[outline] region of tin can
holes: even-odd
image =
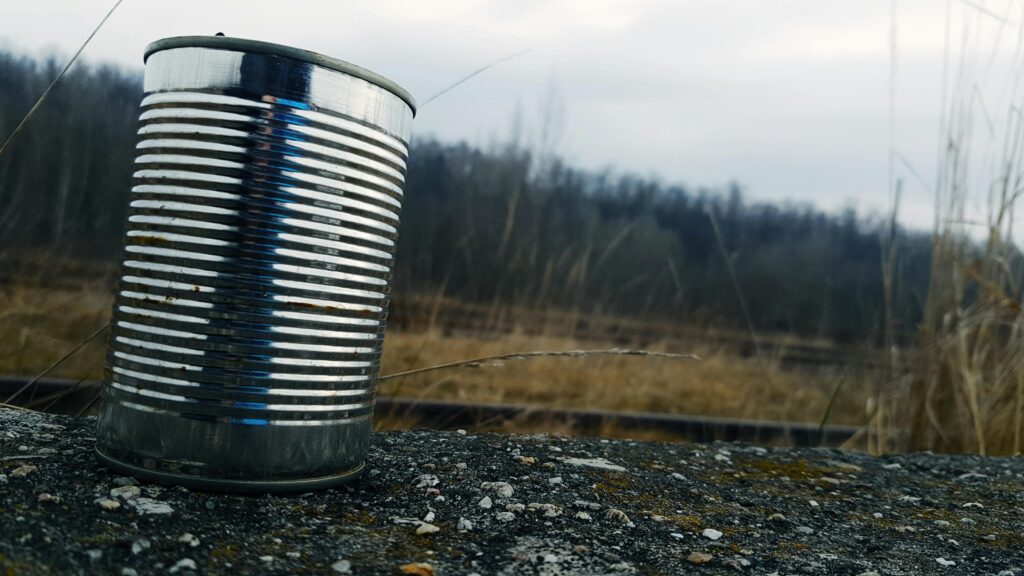
[[[115,300],[98,424],[97,456],[110,467],[141,478],[211,490],[262,492],[309,490],[345,482],[362,471],[371,435],[375,384],[381,354],[415,101],[408,92],[386,78],[343,61],[282,45],[216,36],[168,38],[148,45],[138,141],[124,252]]]

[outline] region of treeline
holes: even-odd
[[[884,313],[882,275],[884,223],[859,217],[851,210],[831,215],[803,205],[747,203],[736,185],[724,190],[694,190],[624,173],[577,170],[552,157],[539,157],[524,147],[511,145],[489,149],[419,138],[412,145],[395,280],[395,294],[438,293],[475,302],[495,302],[654,318],[703,325],[743,327],[748,316],[758,330],[794,332],[848,341],[879,340]],[[0,163],[0,259],[45,248],[80,258],[117,259],[133,161],[137,108],[142,89],[140,76],[114,68],[77,66],[67,75]],[[8,135],[59,69],[57,64],[0,53],[0,138]],[[896,328],[913,326],[920,317],[920,295],[926,290],[930,250],[928,237],[899,232],[893,307]]]

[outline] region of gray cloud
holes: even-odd
[[[807,201],[830,210],[852,203],[864,210],[884,210],[887,202],[889,106],[889,2],[836,0],[729,0],[710,2],[659,0],[599,0],[400,2],[271,1],[221,2],[186,0],[167,4],[128,0],[84,54],[88,61],[111,61],[140,69],[142,49],[149,41],[170,35],[224,33],[295,45],[346,59],[392,77],[423,99],[486,62],[530,48],[532,52],[481,75],[428,106],[416,120],[417,133],[484,144],[510,134],[516,109],[520,111],[527,135],[537,136],[545,98],[556,93],[563,111],[558,151],[574,163],[588,167],[612,166],[692,185],[720,185],[735,179],[754,199]],[[919,173],[934,178],[944,42],[945,8],[932,0],[906,0],[899,3],[895,144]],[[109,0],[3,1],[3,37],[7,48],[39,55],[53,50],[69,55],[109,5]],[[928,227],[932,220],[930,192],[899,165],[897,176],[907,179],[906,223]],[[1000,14],[1011,5],[997,1],[989,7]],[[956,4],[955,18],[971,16]]]

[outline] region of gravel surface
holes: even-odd
[[[416,431],[377,433],[365,476],[345,488],[292,496],[243,496],[206,493],[142,483],[106,470],[93,459],[93,419],[49,416],[0,408],[0,574],[451,574],[851,574],[947,574],[1024,575],[1024,459],[917,454],[880,458],[828,449],[779,449],[737,444],[680,445],[611,440]]]

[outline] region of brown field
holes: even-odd
[[[542,358],[444,370],[383,381],[379,394],[427,399],[467,402],[543,405],[554,407],[644,411],[754,419],[821,422],[836,386],[842,384],[829,417],[829,423],[862,424],[866,394],[855,386],[846,369],[783,369],[775,358],[742,358],[719,344],[665,340],[644,347],[656,351],[698,354],[699,360],[611,356],[579,358]],[[0,374],[33,375],[41,372],[108,321],[111,297],[105,283],[96,281],[75,289],[48,288],[45,283],[0,288]],[[550,334],[534,335],[519,333],[457,335],[430,328],[409,331],[390,330],[386,340],[381,373],[386,375],[421,367],[498,354],[539,350],[552,351],[622,347],[631,343],[588,341]],[[102,375],[105,337],[101,335],[52,371],[51,376],[97,379]],[[378,425],[387,428],[417,425],[414,420],[381,413]]]

